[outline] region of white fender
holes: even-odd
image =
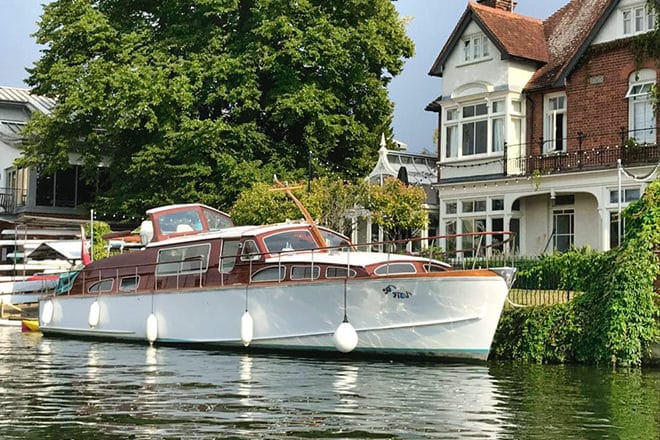
[[[95,327],[98,325],[100,317],[100,305],[98,301],[94,301],[90,306],[89,314],[88,319],[88,323],[91,328]]]
[[[247,309],[243,314],[241,318],[240,331],[241,340],[244,346],[247,347],[253,339],[253,334],[254,324],[253,319]]]
[[[343,353],[347,353],[352,351],[357,346],[358,342],[358,336],[356,331],[352,325],[347,321],[343,321],[338,327],[335,332],[333,337],[335,346],[337,350]]]
[[[158,337],[158,321],[156,316],[152,312],[148,317],[146,321],[146,334],[148,342],[152,343],[156,341]]]
[[[43,324],[47,325],[51,323],[53,315],[54,310],[54,306],[52,300],[47,300],[49,301],[44,302],[41,311],[41,320]]]

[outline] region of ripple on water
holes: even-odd
[[[458,438],[621,438],[633,425],[652,435],[660,431],[648,406],[658,408],[658,396],[643,390],[660,384],[659,374],[642,375],[637,385],[605,371],[572,367],[518,366],[509,364],[477,365],[300,358],[278,355],[253,355],[124,344],[44,338],[20,333],[14,329],[0,328],[0,439],[37,438],[41,439],[170,438],[395,438],[399,439]],[[622,415],[613,412],[614,398],[635,404],[639,411]]]

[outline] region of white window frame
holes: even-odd
[[[562,251],[563,252],[568,251],[575,245],[575,210],[572,208],[568,208],[564,209],[557,209],[553,210],[553,249]],[[570,220],[569,231],[560,234],[557,230],[557,225],[559,217],[566,217]],[[565,237],[568,239],[568,245],[567,249],[558,249],[558,239]]]
[[[493,155],[502,155],[506,141],[509,121],[512,117],[510,111],[506,111],[510,106],[510,102],[505,95],[491,100],[484,99],[462,103],[451,107],[447,106],[444,110],[443,133],[442,142],[443,156],[444,160],[470,159]],[[470,151],[464,148],[465,132],[467,125],[473,125],[472,134],[474,142]],[[485,144],[485,150],[480,152],[484,147],[481,143],[477,146],[477,125],[485,122],[486,126],[482,133]],[[498,149],[496,141],[495,121],[500,121],[501,126],[499,134],[502,139]],[[474,116],[464,116],[464,109],[474,106]],[[477,115],[477,106],[486,106],[485,112]]]
[[[464,63],[474,62],[491,59],[490,52],[490,43],[486,35],[482,33],[467,35],[462,40],[462,51],[461,58]]]
[[[648,32],[655,29],[656,17],[657,12],[652,9],[644,2],[640,3],[621,10],[621,17],[622,35],[629,36]]]
[[[656,116],[654,112],[651,92],[656,83],[656,74],[654,69],[644,69],[632,73],[629,78],[629,87],[625,96],[628,100],[629,120],[629,138],[634,138],[637,143],[642,144],[652,144],[656,142]],[[643,113],[642,120],[637,120],[636,110],[639,106],[643,106]]]
[[[543,154],[549,154],[566,152],[567,146],[567,98],[564,92],[545,95],[544,100],[544,131]],[[561,138],[557,138],[557,133],[561,134]],[[561,107],[559,103],[561,99]]]

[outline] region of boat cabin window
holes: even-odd
[[[306,279],[310,280],[319,278],[320,274],[320,267],[318,266],[304,265],[306,266],[292,266],[291,269],[290,278],[293,280],[302,280]]]
[[[444,272],[448,270],[448,267],[437,264],[426,264],[425,263],[424,268],[427,272]]]
[[[347,267],[339,266],[341,267],[335,267],[331,266],[326,269],[326,278],[348,278],[348,277],[352,278],[356,276],[356,272],[353,268],[349,270]]]
[[[202,271],[206,271],[208,266],[208,260],[210,249],[210,243],[197,245],[176,247],[172,248],[160,249],[158,253],[158,262],[156,270],[157,276],[165,276],[195,273]]]
[[[105,279],[92,283],[88,288],[88,293],[95,293],[108,292],[112,290],[113,286],[113,279]]]
[[[121,278],[120,283],[119,290],[123,292],[133,292],[137,290],[139,283],[139,276],[132,276],[126,277]]]
[[[253,240],[247,240],[242,244],[241,257],[241,261],[251,261],[259,260],[261,257],[260,252],[255,241]]]
[[[239,240],[224,240],[222,244],[222,248],[220,268],[220,273],[228,273],[232,271],[235,265],[236,261],[236,257],[239,251]]]
[[[318,247],[311,234],[308,230],[292,230],[273,234],[266,237],[263,240],[268,252],[295,251],[317,249]]]
[[[333,232],[324,230],[321,230],[321,233],[326,243],[326,246],[330,247],[349,246],[351,245],[350,241],[347,238]]]
[[[200,216],[197,210],[193,209],[181,210],[170,213],[163,214],[158,217],[158,223],[161,233],[168,234],[196,231],[201,231],[203,227]]]
[[[377,275],[399,274],[410,273],[417,273],[414,265],[410,263],[390,263],[379,266],[374,272]]]
[[[203,211],[210,231],[211,230],[217,230],[225,228],[232,227],[233,223],[230,218],[219,213],[205,209]]]
[[[286,270],[284,266],[272,266],[260,270],[254,273],[251,277],[251,281],[255,282],[280,281],[284,279]]]

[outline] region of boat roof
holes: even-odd
[[[295,229],[310,229],[310,224],[299,222],[282,223],[265,225],[254,225],[236,226],[190,235],[178,236],[155,242],[150,242],[147,247],[161,246],[167,245],[212,240],[215,239],[237,239],[262,235],[267,235],[274,232],[285,231]],[[323,231],[328,231],[340,235],[342,235],[325,227],[318,227]]]

